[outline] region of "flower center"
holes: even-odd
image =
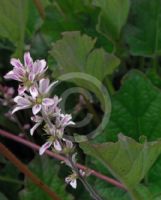
[[[36,100],[36,104],[41,104],[42,102],[42,97],[37,97]]]

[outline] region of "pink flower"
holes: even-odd
[[[60,126],[64,128],[67,126],[71,125],[75,125],[75,123],[71,120],[72,118],[71,114],[61,114],[59,118],[57,118],[57,122],[58,126]]]
[[[12,114],[19,110],[30,108],[32,105],[32,103],[27,96],[24,97],[18,96],[14,98],[14,102],[17,103],[16,107],[13,109]]]
[[[25,80],[28,72],[29,73],[31,70],[31,69],[33,62],[29,52],[26,52],[24,55],[24,65],[21,63],[19,59],[13,58],[12,58],[10,62],[13,67],[14,67],[13,70],[12,70],[5,75],[4,78],[9,79],[18,80],[16,81],[24,82],[24,78]]]
[[[53,137],[54,138],[51,138],[45,143],[40,147],[39,152],[40,155],[43,155],[45,151],[53,145],[54,149],[58,152],[62,151],[62,148],[60,142]]]
[[[54,100],[55,99],[46,97],[49,96],[49,93],[52,88],[57,82],[57,81],[50,84],[49,79],[41,79],[39,82],[39,86],[32,86],[30,89],[30,94],[31,94],[33,99],[35,103],[35,104],[32,109],[33,114],[36,115],[42,108],[42,106],[50,106],[54,104]]]
[[[45,60],[36,60],[34,63],[33,60],[31,57],[29,52],[26,52],[24,55],[24,64],[21,63],[19,59],[13,58],[12,58],[10,62],[13,66],[13,70],[12,70],[5,75],[4,78],[9,79],[17,80],[17,81],[21,82],[21,84],[18,89],[19,95],[21,95],[26,91],[30,90],[30,87],[34,85],[35,81],[36,81],[43,77],[44,74],[47,69]]]

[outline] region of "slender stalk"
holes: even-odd
[[[28,177],[29,177],[31,181],[35,184],[45,192],[54,200],[60,200],[60,198],[46,185],[37,177],[25,166],[27,165],[25,165],[11,152],[1,143],[0,144],[0,153],[5,157],[14,165],[22,172]]]
[[[19,181],[14,179],[8,178],[10,177],[0,176],[0,181],[2,181],[10,183],[23,185],[25,183],[23,181]]]
[[[83,184],[86,189],[94,200],[102,200],[96,192],[91,186],[84,178],[79,172],[79,170],[77,166],[76,167],[76,163],[74,163],[72,159],[72,155],[68,155],[67,157],[66,155],[66,160],[70,163],[71,167],[76,173],[78,176],[80,180]],[[53,125],[52,127],[52,123],[50,119],[43,110],[42,108],[42,115],[45,121],[52,130]],[[61,141],[61,139],[59,142],[61,145],[62,147]]]
[[[43,20],[45,19],[45,12],[42,4],[40,0],[33,0],[34,3],[40,15]]]
[[[114,179],[104,175],[92,169],[78,163],[75,165],[80,169],[84,170],[88,170],[90,173],[90,175],[96,176],[96,177],[109,183],[119,188],[126,190],[126,189],[121,183]],[[33,143],[27,140],[15,135],[1,129],[0,130],[0,135],[17,142],[22,144],[34,150],[39,151],[40,146]],[[45,153],[50,156],[56,159],[61,161],[65,161],[65,158],[62,156],[58,154],[56,154],[48,150]]]

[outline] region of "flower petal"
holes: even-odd
[[[45,93],[49,86],[49,79],[41,79],[39,82],[39,90],[41,94],[45,94]]]
[[[38,123],[37,123],[30,129],[30,133],[32,137],[35,131],[41,124],[40,122]]]
[[[13,70],[9,72],[3,77],[6,79],[11,79],[19,81],[21,81],[21,80],[13,71]]]
[[[73,180],[71,180],[69,184],[75,189],[76,189],[77,185],[77,180],[75,179]]]
[[[47,106],[51,106],[54,102],[52,98],[44,98],[42,102],[43,105]]]
[[[37,104],[33,106],[32,109],[33,114],[35,115],[40,111],[42,106],[39,104]]]
[[[62,148],[58,140],[55,140],[53,144],[55,149],[55,150],[60,151],[62,150]]]
[[[18,90],[18,94],[21,95],[25,93],[23,92],[25,92],[27,88],[24,86],[19,85]]]
[[[31,95],[32,95],[33,98],[36,98],[38,95],[38,91],[36,87],[37,86],[32,85],[34,86],[31,86],[29,90]]]
[[[21,110],[29,108],[31,106],[17,106],[12,110],[12,114],[13,114],[18,111]]]
[[[40,147],[39,151],[39,154],[42,155],[52,144],[53,143],[49,141],[45,143]]]
[[[12,58],[10,61],[10,64],[13,66],[18,68],[22,68],[23,66],[19,59]]]
[[[14,98],[14,102],[18,104],[18,106],[31,106],[31,102],[27,99],[23,97],[19,96],[17,96]]]
[[[24,55],[24,62],[25,66],[31,67],[33,62],[32,58],[31,57],[29,52],[26,52]]]

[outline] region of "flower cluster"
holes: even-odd
[[[72,154],[74,147],[72,142],[64,138],[64,130],[67,126],[76,124],[72,121],[72,117],[70,114],[66,114],[62,113],[58,103],[62,100],[58,96],[50,97],[50,94],[53,87],[57,82],[50,83],[49,79],[45,77],[45,73],[48,67],[45,60],[38,60],[34,61],[31,57],[29,52],[24,53],[24,64],[20,62],[20,60],[15,58],[11,59],[11,65],[13,65],[13,70],[7,73],[4,77],[7,79],[11,79],[15,80],[19,82],[18,92],[18,96],[13,99],[16,104],[12,112],[13,113],[17,112],[15,111],[31,108],[33,115],[31,119],[35,124],[30,130],[30,134],[33,135],[35,130],[41,125],[44,125],[44,130],[48,138],[46,142],[42,145],[39,151],[39,154],[42,155],[48,148],[52,147],[53,150],[59,153],[66,154]],[[73,183],[71,177],[66,179],[66,182]],[[77,176],[73,174],[74,179],[76,181]],[[70,184],[75,188],[76,186],[75,181],[74,184]]]

